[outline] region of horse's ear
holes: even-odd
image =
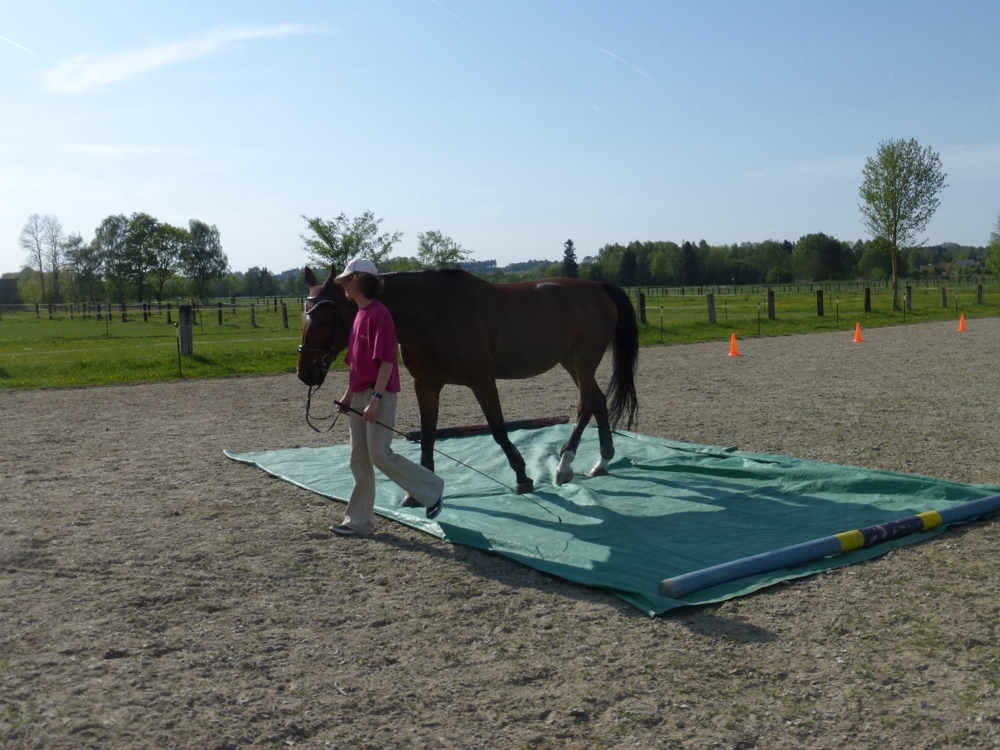
[[[317,285],[318,281],[315,276],[312,270],[307,266],[304,269],[304,278],[307,285],[311,287]]]

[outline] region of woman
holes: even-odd
[[[436,519],[443,506],[443,480],[431,471],[393,452],[391,448],[397,398],[400,389],[395,325],[388,309],[377,299],[384,285],[374,263],[368,259],[354,258],[334,281],[342,286],[347,299],[359,307],[349,339],[345,361],[349,367],[349,384],[338,411],[347,412],[356,402],[359,406],[350,411],[351,469],[355,484],[342,524],[329,529],[342,536],[369,535],[374,532],[375,466],[425,507],[427,519]]]

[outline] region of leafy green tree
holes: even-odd
[[[858,263],[858,271],[862,277],[878,280],[891,277],[893,270],[889,243],[885,238],[877,237],[867,243]],[[901,267],[905,264],[905,260],[901,256],[900,263]]]
[[[146,213],[136,212],[129,219],[127,243],[127,250],[130,261],[130,279],[135,286],[139,300],[144,301],[145,297],[144,293],[147,279],[151,277],[157,265],[155,249],[157,242],[157,235],[160,224],[155,218]]]
[[[699,269],[698,256],[695,248],[689,241],[685,241],[681,247],[680,271],[680,282],[682,286],[694,284],[699,280]]]
[[[158,302],[164,300],[164,289],[168,282],[175,277],[180,267],[180,260],[185,248],[190,240],[190,232],[186,229],[174,226],[168,223],[159,223],[153,235],[151,248],[153,259],[153,263],[150,269],[150,284],[154,290],[154,296]]]
[[[882,237],[888,240],[892,269],[893,308],[899,311],[898,272],[899,249],[913,243],[919,234],[923,232],[939,205],[938,193],[947,186],[939,155],[928,147],[923,149],[914,138],[882,141],[875,156],[867,158],[863,173],[863,181],[859,191],[863,202],[859,204],[863,225],[872,237]]]
[[[129,278],[132,274],[131,261],[128,251],[128,240],[129,220],[123,215],[112,215],[105,218],[95,231],[94,245],[101,259],[103,275],[109,295],[121,304],[127,300]]]
[[[849,247],[845,248],[843,243],[823,233],[814,233],[802,236],[796,244],[791,257],[792,268],[797,278],[818,281],[847,278],[853,266],[853,262]]]
[[[102,259],[96,243],[85,243],[81,235],[78,233],[69,235],[65,244],[65,258],[70,272],[74,298],[78,301],[84,301],[95,304],[99,298],[98,294],[103,287],[102,268]]]
[[[418,233],[418,257],[423,267],[434,268],[457,268],[461,262],[469,260],[473,256],[471,252],[466,250],[458,243],[436,230],[432,230],[425,233]]]
[[[261,296],[265,297],[272,296],[276,293],[276,285],[275,280],[271,272],[266,267],[255,267],[249,268],[243,279],[243,293],[248,296]]]
[[[218,230],[215,225],[210,226],[196,219],[191,219],[189,223],[190,240],[186,243],[181,256],[181,267],[194,286],[195,292],[200,300],[206,299],[214,281],[224,276],[228,270],[228,259],[223,251]]]
[[[394,245],[403,237],[401,232],[378,234],[383,219],[376,219],[371,211],[366,211],[359,217],[350,220],[343,212],[332,221],[302,216],[314,236],[301,236],[310,261],[315,264],[328,267],[338,272],[354,257],[366,257],[381,268],[392,253]]]
[[[423,267],[419,259],[415,257],[401,256],[394,256],[384,260],[379,266],[380,272],[399,272],[420,270]]]
[[[45,251],[43,217],[36,213],[30,215],[19,235],[19,244],[39,273],[40,301],[44,301],[45,297],[44,271]]]
[[[562,263],[560,269],[560,275],[564,277],[575,278],[579,278],[579,267],[577,262],[574,244],[571,238],[564,243],[564,251]]]
[[[995,226],[990,235],[990,241],[987,250],[987,255],[986,264],[993,274],[1000,275],[1000,214],[998,214],[997,220]]]
[[[622,254],[621,261],[618,272],[618,285],[625,287],[635,286],[636,281],[636,275],[637,265],[635,253],[630,249],[626,248]]]

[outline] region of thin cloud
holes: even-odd
[[[7,38],[0,36],[0,40],[9,44],[15,47],[35,56],[39,56],[35,52]]]
[[[434,5],[451,16],[457,21],[486,40],[497,49],[508,55],[521,64],[530,69],[536,72],[540,72],[536,66],[518,56],[509,50],[497,44],[483,34],[471,24],[467,22],[437,0],[428,0]]]
[[[313,28],[297,24],[284,24],[271,27],[219,29],[183,40],[114,53],[84,53],[64,60],[45,73],[45,81],[52,89],[64,93],[80,93],[135,79],[158,69],[219,53],[235,43],[243,41],[313,33]]]
[[[617,55],[607,50],[580,39],[574,39],[578,43],[609,56],[615,60],[641,75],[651,82],[654,86],[658,86],[655,80],[645,72]]]
[[[113,146],[97,144],[62,144],[56,147],[59,152],[74,154],[96,158],[116,158],[132,155],[141,156],[145,155],[160,156],[186,156],[198,153],[195,149],[176,147],[131,145],[133,146]]]

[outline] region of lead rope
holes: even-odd
[[[433,451],[494,482],[505,488],[514,494],[518,494],[514,488],[487,474],[469,465],[458,459],[451,456],[436,448],[432,448]],[[541,504],[533,498],[525,496],[530,501],[535,504],[540,508],[556,518],[559,523],[563,523],[561,517]],[[336,400],[334,402],[337,406],[355,414],[363,417],[363,413]],[[402,437],[406,438],[406,434],[377,420],[374,423],[381,426]]]
[[[317,392],[321,386],[310,386],[306,401],[306,408],[305,413],[307,425],[313,430],[321,434],[326,433],[333,429],[340,415],[340,411],[335,411],[334,414],[323,417],[312,417],[310,413],[311,405],[311,400],[314,392]],[[313,424],[312,420],[323,422],[331,419],[333,420],[326,429],[320,429]]]

